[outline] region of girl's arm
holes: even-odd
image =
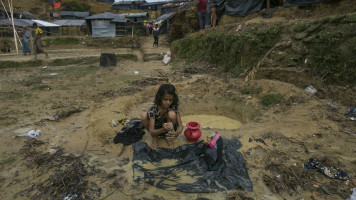
[[[154,129],[155,124],[155,120],[154,118],[150,118],[149,121],[149,130],[148,130],[151,135],[155,135],[155,136],[159,135],[168,131],[170,129],[166,129],[164,125],[161,129]]]
[[[182,132],[183,128],[182,122],[180,114],[180,112],[178,112],[176,116],[177,116],[177,119],[178,127],[176,132],[177,136]]]

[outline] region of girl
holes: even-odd
[[[175,138],[182,132],[183,128],[178,106],[178,96],[176,90],[174,86],[170,84],[162,84],[159,88],[155,98],[154,105],[146,112],[141,113],[141,120],[145,128],[150,134],[152,137],[152,148],[157,148],[157,142],[158,138],[165,138],[170,148],[174,147],[173,139]]]

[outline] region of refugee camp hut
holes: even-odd
[[[115,10],[127,11],[132,10],[136,10],[140,9],[140,2],[138,1],[121,1],[119,2],[114,2],[112,5],[112,9]]]
[[[161,10],[162,6],[166,4],[166,2],[156,2],[148,3],[142,2],[140,6],[141,10],[157,11]]]
[[[131,28],[128,29],[127,26],[128,28],[128,19],[127,19],[123,16],[121,16],[121,17],[113,19],[111,22],[115,24],[116,32],[116,36],[124,36],[130,34],[131,34]]]
[[[82,19],[70,19],[72,20],[66,19],[62,19],[64,20],[59,20],[52,22],[55,24],[59,25],[60,27],[60,35],[65,36],[77,36],[86,35],[88,34],[88,30],[86,22],[86,20]]]
[[[13,37],[13,30],[12,23],[10,19],[3,19],[1,20],[0,21],[0,34],[1,38],[6,37]],[[14,24],[17,30],[20,29],[22,28],[20,27],[32,27],[33,22],[32,20],[24,19],[20,19],[14,18]]]
[[[118,23],[125,23],[122,21],[128,20],[123,16],[118,14],[114,14],[110,12],[106,12],[96,15],[90,16],[86,18],[85,19],[91,33],[92,37],[96,38],[111,37],[115,37],[116,35],[116,23],[112,21],[116,19],[117,19]]]
[[[55,36],[59,35],[59,28],[60,26],[56,24],[40,20],[32,20],[32,21],[37,23],[38,27],[40,27],[42,29],[43,33],[43,35],[50,36]]]
[[[116,1],[114,0],[97,0],[95,1],[105,3],[112,4]]]
[[[176,11],[179,7],[181,7],[187,3],[188,2],[190,1],[186,0],[180,0],[182,1],[175,0],[177,1],[173,1],[163,5],[161,9],[161,13],[162,15],[165,14],[171,13]]]
[[[169,31],[169,29],[171,21],[170,21],[173,16],[175,13],[176,12],[171,12],[173,13],[164,14],[160,16],[155,20],[159,25],[159,32],[162,34],[168,33]]]
[[[60,11],[60,15],[61,19],[83,19],[89,16],[89,12],[85,12],[71,11]]]
[[[0,11],[0,20],[8,18],[7,17],[5,11],[1,10]]]
[[[37,17],[33,14],[31,13],[26,11],[22,11],[22,12],[18,14],[18,18],[21,19],[37,19]]]

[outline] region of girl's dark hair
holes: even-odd
[[[157,105],[161,105],[163,97],[166,94],[173,95],[173,100],[172,105],[178,105],[178,96],[175,87],[171,84],[164,84],[160,86],[156,94],[155,101],[153,102]]]

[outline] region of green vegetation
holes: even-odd
[[[281,24],[275,24],[268,27],[259,25],[251,28],[244,32],[226,31],[220,31],[218,30],[204,34],[199,33],[188,35],[184,39],[177,40],[172,43],[172,51],[175,58],[175,62],[185,61],[186,64],[203,61],[220,66],[217,72],[227,72],[233,77],[238,77],[245,69],[253,67],[274,47],[277,47],[267,55],[267,59],[275,66],[289,68],[304,68],[305,72],[314,77],[318,77],[327,84],[348,85],[352,85],[356,84],[355,76],[356,72],[356,43],[355,29],[356,25],[356,15],[334,16],[289,26]]]
[[[47,46],[54,45],[76,45],[81,41],[77,38],[69,37],[57,37],[53,38],[49,37],[47,37],[43,39],[43,42],[47,44]]]
[[[99,58],[97,57],[88,57],[84,58],[80,58],[76,59],[77,58],[71,59],[67,59],[69,58],[63,59],[56,59],[50,62],[49,65],[52,66],[59,66],[70,65],[87,64],[91,64],[97,62],[99,62]]]
[[[42,60],[32,60],[30,61],[23,62],[9,61],[0,61],[0,69],[11,68],[19,68],[34,67],[42,66],[43,62]]]
[[[85,4],[81,4],[77,1],[79,0],[73,0],[69,2],[65,2],[62,4],[62,8],[63,6],[64,10],[73,11],[86,11],[90,10],[91,7],[89,5]]]
[[[98,70],[99,68],[95,66],[92,65],[87,67],[83,67],[73,66],[67,67],[58,71],[59,75],[64,75],[68,77],[75,77],[73,78],[81,77],[87,74],[92,73]]]
[[[241,91],[242,94],[259,94],[262,90],[262,88],[261,87],[253,88],[255,87],[246,86],[248,87],[244,87]]]
[[[262,97],[261,102],[264,106],[270,106],[280,103],[282,99],[283,98],[281,94],[267,94]]]
[[[7,157],[9,158],[0,161],[0,168],[2,171],[2,168],[6,165],[14,163],[16,160],[16,158],[14,157]],[[3,180],[4,181],[1,177],[0,180],[0,184]],[[1,123],[1,119],[0,121]]]
[[[10,164],[16,161],[16,158],[14,157],[10,157],[4,160],[0,161],[0,165],[3,165]]]
[[[214,32],[204,35],[190,35],[180,40],[173,42],[172,47],[173,51],[177,56],[178,59],[184,59],[188,63],[198,61],[206,61],[210,63],[217,64],[224,67],[224,71],[232,73],[234,77],[239,76],[243,71],[249,67],[255,66],[260,59],[279,41],[279,36],[280,26],[270,28],[266,31],[255,34],[256,30],[251,30],[248,32],[244,32],[238,35],[233,33],[219,32]]]
[[[153,53],[149,53],[151,54],[144,54],[143,59],[145,61],[158,60],[162,60],[164,56],[163,54]]]
[[[138,59],[137,55],[133,54],[116,54],[117,61],[118,60],[127,60],[138,61]]]

